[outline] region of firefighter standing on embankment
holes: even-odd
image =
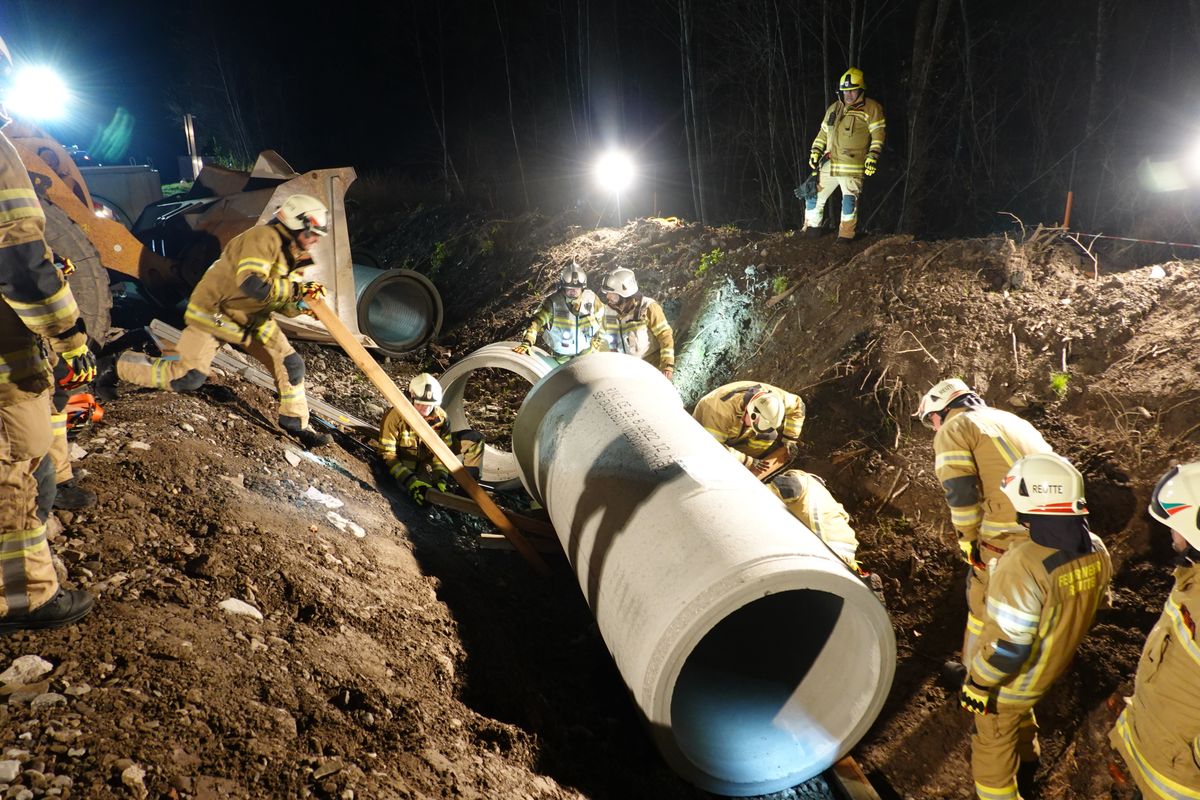
[[[385,417],[381,426],[377,451],[391,475],[410,495],[418,506],[425,505],[425,494],[431,487],[446,493],[450,482],[450,470],[422,444],[416,433],[404,420],[398,409],[392,408]],[[443,389],[438,381],[429,373],[420,373],[409,382],[407,394],[415,409],[450,449],[457,454],[470,475],[478,480],[484,451],[484,437],[479,433],[470,429],[452,432],[446,412],[441,408]]]
[[[967,585],[968,615],[962,653],[964,666],[969,662],[973,642],[983,625],[990,566],[1012,546],[1028,537],[1026,529],[1018,523],[1013,505],[1001,490],[1001,481],[1013,464],[1023,456],[1052,451],[1041,434],[1029,423],[1008,412],[987,407],[982,398],[960,379],[950,378],[939,382],[924,395],[915,414],[925,426],[934,431],[935,472],[943,488],[962,558],[970,567]]]
[[[604,330],[609,350],[641,358],[660,370],[668,380],[672,379],[675,360],[673,332],[659,303],[640,292],[634,272],[625,268],[618,268],[607,274],[602,285],[605,305],[603,311]]]
[[[39,509],[39,486],[45,496],[53,496],[54,465],[46,456],[51,445],[50,396],[54,375],[39,338],[44,336],[51,349],[70,367],[75,384],[88,383],[96,374],[96,360],[88,348],[86,331],[70,287],[53,262],[44,238],[45,216],[26,170],[10,140],[0,132],[0,298],[0,404],[0,564],[0,634],[26,629],[51,628],[74,623],[90,612],[95,600],[87,591],[60,589],[46,538],[47,504]],[[6,45],[0,39],[0,82],[6,81],[12,64]],[[0,108],[3,126],[10,122]]]
[[[1123,758],[1132,777],[1146,799],[1200,800],[1200,645],[1196,620],[1200,615],[1200,529],[1197,524],[1200,507],[1200,462],[1174,468],[1161,478],[1151,497],[1149,513],[1172,530],[1172,545],[1177,557],[1174,586],[1165,604],[1163,613],[1149,634],[1137,670],[1133,695],[1110,733],[1110,742]]]
[[[805,199],[805,224],[803,235],[813,237],[820,236],[825,204],[835,189],[841,188],[842,204],[838,243],[850,243],[855,236],[859,204],[865,177],[874,176],[885,139],[886,122],[882,105],[865,95],[865,81],[862,71],[852,67],[841,76],[838,88],[840,98],[828,107],[822,119],[822,124],[811,146],[809,167],[818,173],[817,195]]]
[[[1003,491],[1028,527],[1028,538],[1014,544],[995,565],[987,594],[987,615],[977,647],[968,660],[968,674],[960,693],[961,706],[976,715],[971,752],[971,768],[977,796],[985,800],[1020,800],[1017,778],[1023,764],[1035,768],[1040,755],[1034,706],[1068,668],[1098,609],[1107,601],[1112,565],[1102,541],[1089,531],[1082,475],[1065,459],[1049,452],[1020,458],[1003,479]]]
[[[596,296],[587,286],[587,274],[577,263],[573,262],[560,273],[559,288],[543,300],[524,333],[520,344],[513,348],[517,353],[528,353],[536,343],[540,332],[545,347],[560,364],[574,357],[588,353],[603,343],[603,308]]]
[[[757,381],[738,381],[719,387],[698,400],[691,415],[741,463],[761,478],[768,469],[763,458],[783,447],[786,451],[786,464],[795,458],[798,442],[805,417],[805,405],[800,397],[777,387]]]
[[[189,392],[199,389],[209,377],[213,358],[225,342],[240,347],[272,370],[279,394],[279,426],[309,448],[330,444],[331,435],[311,429],[304,384],[305,366],[302,357],[296,352],[271,316],[274,311],[292,317],[308,312],[302,302],[307,298],[324,298],[326,288],[318,282],[302,281],[300,273],[313,263],[309,250],[328,231],[326,205],[311,195],[297,194],[287,198],[270,221],[250,229],[229,241],[219,259],[208,268],[190,297],[185,316],[186,326],[176,346],[177,356],[151,359],[140,353],[123,353],[116,364],[116,377],[144,387]]]

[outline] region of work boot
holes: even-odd
[[[843,246],[849,245],[854,242],[854,237],[847,237],[838,235],[836,243]]]
[[[78,486],[74,477],[68,480],[57,484],[55,499],[53,503],[53,508],[64,510],[76,510],[91,507],[97,505],[97,496],[92,492]]]
[[[961,663],[957,661],[948,661],[943,664],[940,677],[943,683],[946,687],[957,691],[967,679],[968,672],[965,666]]]
[[[0,635],[6,635],[23,630],[33,630],[58,628],[78,622],[92,610],[95,600],[91,594],[84,590],[64,590],[60,588],[56,595],[33,611],[21,614],[0,616]]]
[[[333,438],[330,434],[316,430],[310,426],[300,430],[293,434],[305,448],[309,450],[328,445],[332,443]]]
[[[822,234],[822,229],[819,227],[805,227],[803,230],[801,235],[806,238],[819,238]]]
[[[115,364],[117,356],[111,355],[99,357],[97,364],[97,375],[94,381],[95,396],[100,400],[106,402],[116,399],[118,395],[118,378]]]

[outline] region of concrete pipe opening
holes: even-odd
[[[451,366],[439,379],[444,391],[443,404],[453,431],[474,427],[467,409],[467,399],[473,374],[482,370],[502,370],[518,376],[531,386],[536,383],[556,366],[557,362],[545,352],[535,347],[529,355],[512,352],[519,342],[505,341],[487,345],[471,353]],[[486,443],[481,475],[484,483],[504,490],[521,488],[519,469],[514,454],[497,443]]]
[[[358,327],[361,332],[370,337],[386,355],[399,355],[421,347],[435,337],[440,330],[443,318],[443,305],[439,294],[430,280],[416,271],[401,269],[381,270],[355,263],[353,270],[357,302]]]
[[[855,745],[875,720],[889,691],[895,668],[895,642],[888,614],[871,591],[682,408],[673,387],[653,367],[629,356],[607,353],[584,356],[548,373],[529,393],[514,425],[513,442],[523,484],[546,508],[607,645],[665,760],[682,776],[706,791],[737,796],[764,794],[797,785],[828,768]]]

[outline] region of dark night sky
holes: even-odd
[[[597,150],[612,142],[636,151],[644,175],[635,213],[651,212],[653,191],[662,211],[695,217],[683,120],[678,0],[393,0],[383,3],[120,0],[0,0],[0,31],[18,59],[57,65],[79,97],[71,120],[47,126],[62,142],[86,147],[121,105],[135,118],[129,156],[151,159],[170,180],[185,149],[179,114],[193,112],[202,147],[237,160],[274,147],[298,169],[352,165],[363,175],[388,171],[430,185],[442,178],[442,153],[431,110],[443,106],[450,152],[466,197],[511,209],[568,203],[585,191],[584,171]],[[1163,215],[1134,182],[1138,161],[1188,148],[1200,129],[1200,21],[1187,0],[1063,0],[1052,9],[1034,0],[954,0],[935,53],[925,117],[934,124],[915,151],[908,143],[916,20],[929,0],[689,0],[695,16],[694,55],[698,73],[705,179],[716,210],[711,220],[794,226],[800,211],[789,190],[802,180],[808,145],[829,95],[828,85],[848,65],[846,34],[852,8],[867,11],[860,65],[868,74],[868,93],[887,107],[889,142],[864,208],[881,228],[896,227],[915,152],[928,153],[933,165],[908,203],[921,201],[928,229],[986,229],[1001,209],[1053,220],[1069,185],[1094,223],[1132,227],[1149,214]],[[1170,195],[1172,226],[1193,220],[1194,193]],[[508,109],[506,49],[521,162],[518,168]],[[821,54],[821,8],[829,9],[829,62]],[[1100,41],[1106,41],[1102,73],[1093,64]]]

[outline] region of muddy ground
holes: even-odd
[[[513,553],[480,548],[477,523],[453,513],[416,508],[390,485],[362,442],[346,435],[312,459],[278,432],[271,393],[222,374],[194,396],[128,391],[108,405],[105,420],[79,434],[81,483],[100,495],[97,509],[58,514],[53,542],[70,582],[99,594],[98,610],[79,627],[0,640],[0,669],[19,656],[37,655],[51,671],[30,687],[0,688],[0,788],[5,797],[703,798],[658,760],[563,561],[543,580]],[[965,609],[949,520],[932,468],[931,435],[909,417],[922,393],[941,376],[962,375],[992,403],[1030,418],[1085,473],[1094,526],[1116,561],[1115,606],[1102,613],[1071,671],[1039,708],[1044,749],[1034,797],[1086,800],[1107,795],[1107,697],[1129,687],[1145,634],[1159,613],[1170,583],[1168,536],[1145,515],[1147,493],[1170,462],[1197,457],[1200,347],[1190,335],[1200,294],[1200,264],[1186,261],[1098,268],[1074,244],[1043,234],[951,242],[871,236],[850,246],[658,219],[595,231],[571,216],[496,221],[447,208],[400,215],[355,214],[355,247],[431,275],[446,298],[447,326],[428,350],[384,365],[397,378],[442,369],[477,346],[515,334],[563,264],[575,257],[597,278],[613,265],[634,267],[646,291],[663,302],[683,353],[677,382],[686,397],[729,380],[752,376],[799,392],[809,404],[802,465],[823,476],[854,517],[864,565],[881,576],[899,647],[896,681],[882,716],[854,752],[884,798],[966,798],[972,793],[967,758],[969,719],[937,676],[959,645]],[[371,420],[383,413],[383,400],[337,351],[304,344],[313,394]],[[480,426],[499,439],[518,397],[501,377],[474,390]],[[263,618],[230,613],[219,605],[230,598],[251,605]]]

